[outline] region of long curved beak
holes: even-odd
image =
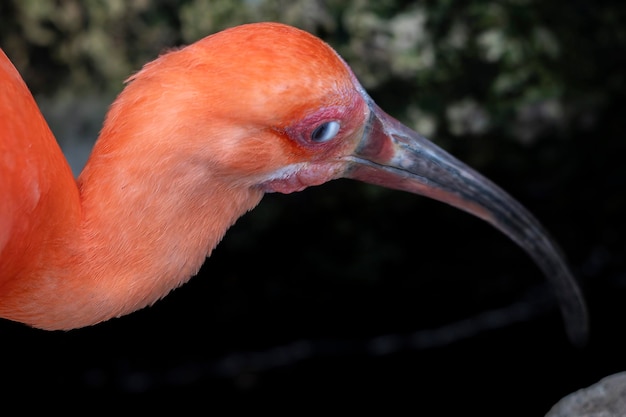
[[[344,176],[369,183],[422,195],[441,201],[468,212],[488,222],[507,235],[527,252],[534,260],[554,286],[564,318],[567,333],[573,344],[582,345],[587,341],[588,319],[584,300],[579,287],[557,245],[534,217],[521,205],[495,184],[387,114],[374,103],[370,102],[371,113],[363,138],[352,157],[352,162]]]

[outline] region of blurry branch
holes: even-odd
[[[555,310],[556,303],[547,284],[534,288],[518,301],[506,307],[483,312],[475,316],[434,329],[420,330],[411,333],[382,335],[367,339],[302,339],[269,348],[265,350],[234,352],[212,360],[187,360],[175,367],[163,370],[128,369],[126,363],[117,375],[114,367],[108,370],[90,369],[83,377],[85,386],[95,388],[101,385],[109,385],[113,380],[118,388],[124,391],[145,391],[166,387],[185,386],[209,379],[225,378],[233,381],[243,389],[253,383],[259,375],[299,365],[303,362],[322,359],[349,357],[379,357],[414,351],[444,347],[519,323],[528,322]]]

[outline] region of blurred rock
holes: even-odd
[[[618,417],[626,415],[626,372],[622,372],[604,378],[597,383],[587,388],[582,389],[571,394],[565,397],[556,404],[546,415],[546,417]]]

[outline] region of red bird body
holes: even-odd
[[[89,325],[131,312],[155,302],[194,275],[228,229],[242,214],[256,206],[265,192],[293,192],[340,177],[352,178],[433,197],[468,211],[492,223],[524,247],[558,287],[572,334],[583,335],[586,324],[584,305],[575,283],[556,247],[529,213],[489,181],[385,114],[371,100],[342,59],[326,44],[306,32],[281,24],[263,23],[240,26],[212,35],[182,49],[166,53],[132,76],[108,112],[101,134],[82,173],[76,182],[62,153],[26,85],[5,55],[0,56],[0,316],[45,329],[67,329]]]

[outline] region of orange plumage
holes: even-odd
[[[478,215],[508,234],[531,254],[564,295],[566,317],[584,332],[586,318],[581,296],[555,245],[531,216],[500,189],[381,111],[364,91],[345,62],[326,44],[306,32],[281,24],[265,23],[240,26],[209,36],[189,46],[166,53],[129,78],[126,87],[110,108],[100,135],[82,173],[76,181],[28,89],[6,56],[0,55],[0,276],[0,316],[45,329],[67,329],[88,325],[129,313],[152,303],[192,277],[235,220],[258,204],[265,192],[293,192],[343,176],[430,196]],[[526,243],[529,238],[542,240],[535,247]]]

